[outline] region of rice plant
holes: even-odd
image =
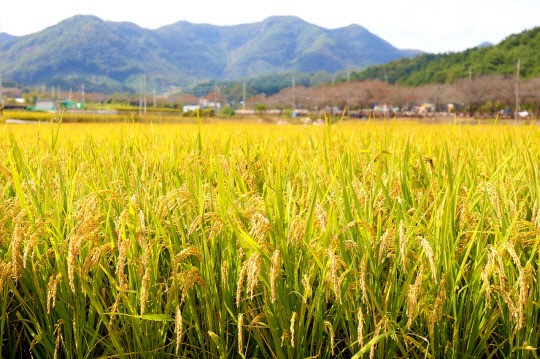
[[[539,326],[538,251],[540,228],[539,133],[535,127],[416,125],[407,123],[347,124],[318,127],[247,125],[143,125],[130,123],[5,126],[0,131],[0,350],[2,357],[67,358],[172,358],[176,357],[225,358],[537,358],[540,330]]]

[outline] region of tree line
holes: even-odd
[[[302,108],[312,110],[334,108],[343,109],[348,108],[352,110],[371,109],[377,106],[385,105],[398,108],[402,111],[413,111],[416,107],[429,104],[438,111],[444,112],[450,110],[475,115],[494,116],[498,112],[512,113],[515,105],[516,91],[516,80],[515,76],[505,75],[484,75],[482,76],[459,79],[450,84],[431,84],[413,87],[395,84],[377,80],[368,80],[330,85],[326,84],[313,87],[298,86],[285,88],[276,94],[269,96],[262,94],[253,96],[247,100],[247,107],[252,108],[259,103],[264,103],[269,108]],[[534,112],[540,108],[540,76],[526,81],[520,79],[517,86],[519,92],[520,108]]]

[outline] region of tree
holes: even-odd
[[[254,110],[260,115],[262,115],[264,111],[268,110],[266,104],[262,103],[257,103],[256,105],[255,103]]]

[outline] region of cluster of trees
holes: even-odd
[[[515,105],[516,81],[514,76],[506,75],[487,75],[475,77],[459,79],[450,84],[431,84],[414,87],[392,84],[378,80],[371,80],[331,85],[322,85],[315,87],[296,86],[295,88],[289,87],[272,96],[258,95],[251,97],[247,102],[248,108],[254,108],[256,104],[264,103],[269,108],[290,108],[321,109],[336,107],[342,109],[348,107],[352,109],[370,109],[377,105],[389,105],[407,111],[427,103],[434,105],[438,111],[447,111],[449,104],[453,104],[455,110],[470,113],[477,113],[493,114],[504,109],[513,110]],[[534,111],[540,108],[540,77],[525,81],[519,80],[519,92],[521,108]]]
[[[202,97],[211,92],[219,92],[229,102],[233,102],[238,103],[243,100],[244,90],[245,83],[245,93],[247,98],[263,93],[269,96],[277,93],[281,90],[292,85],[293,77],[297,86],[313,87],[325,83],[331,83],[333,75],[325,71],[305,73],[297,72],[284,72],[276,74],[270,74],[253,77],[245,79],[235,80],[205,81],[183,90],[183,93],[190,93]]]
[[[430,83],[451,83],[460,78],[467,78],[470,73],[478,75],[504,74],[509,75],[515,73],[517,60],[521,59],[521,76],[527,79],[540,75],[540,53],[538,49],[540,45],[540,27],[517,34],[511,35],[497,45],[479,48],[474,48],[455,53],[437,54],[427,54],[419,55],[413,58],[404,58],[381,65],[370,67],[358,72],[352,72],[351,77],[356,80],[369,79],[386,79],[390,82],[411,86],[418,86]]]

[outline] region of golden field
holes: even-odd
[[[539,130],[534,126],[476,126],[422,125],[398,122],[332,125],[319,127],[225,124],[198,125],[84,124],[1,126],[0,131],[0,349],[2,357],[67,358],[230,358],[537,358],[540,338],[539,241],[540,227]]]

